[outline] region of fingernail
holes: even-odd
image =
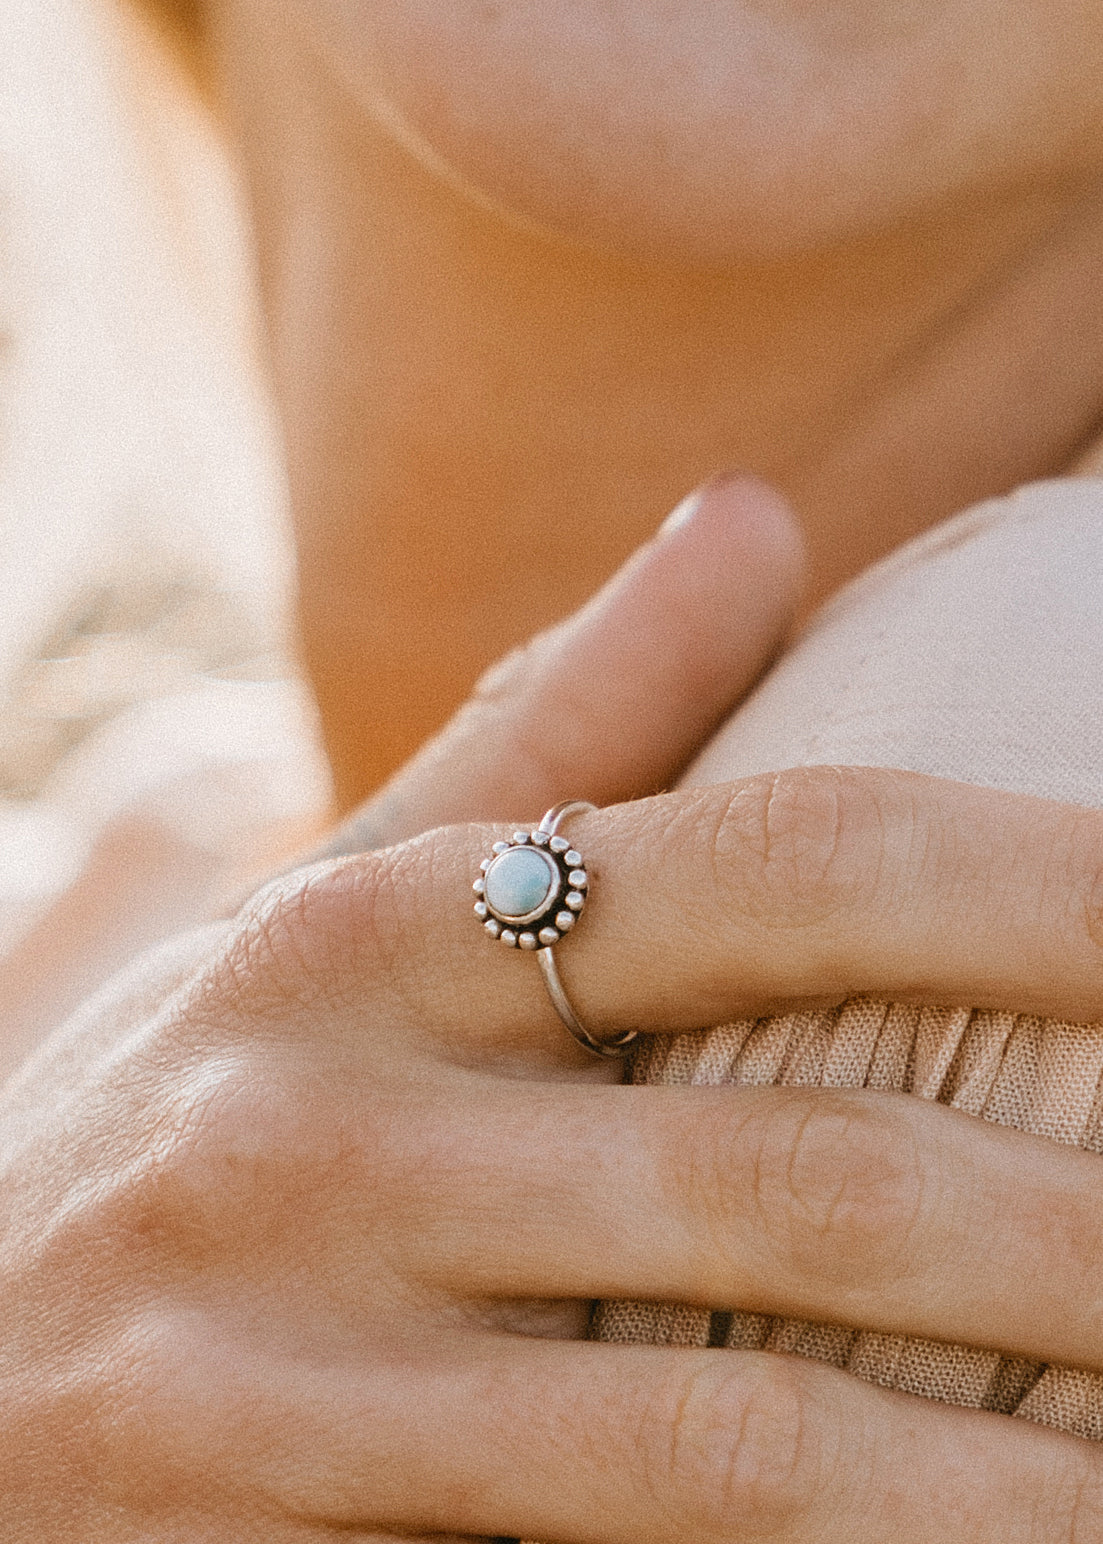
[[[692,519],[701,505],[704,489],[696,489],[680,502],[667,517],[659,528],[659,536],[666,536],[680,529]]]

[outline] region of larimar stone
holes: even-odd
[[[535,847],[515,847],[496,857],[486,872],[484,897],[492,912],[506,921],[522,921],[540,913],[551,903],[559,888],[559,876],[554,860]]]

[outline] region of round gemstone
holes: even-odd
[[[534,846],[512,848],[497,857],[487,871],[485,878],[485,899],[493,913],[505,921],[524,922],[537,916],[551,904],[559,890],[559,876],[557,867],[547,854]]]

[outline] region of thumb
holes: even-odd
[[[467,705],[343,827],[324,851],[331,856],[390,844],[441,823],[529,816],[568,796],[606,805],[667,787],[747,691],[776,652],[799,598],[804,549],[794,515],[780,495],[752,477],[718,480],[689,498],[583,609],[514,652],[485,675]]]

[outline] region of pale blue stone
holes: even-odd
[[[496,858],[487,871],[485,878],[485,899],[493,912],[505,919],[524,919],[543,909],[550,901],[558,889],[558,873],[552,861],[538,849],[530,847],[512,849]]]

